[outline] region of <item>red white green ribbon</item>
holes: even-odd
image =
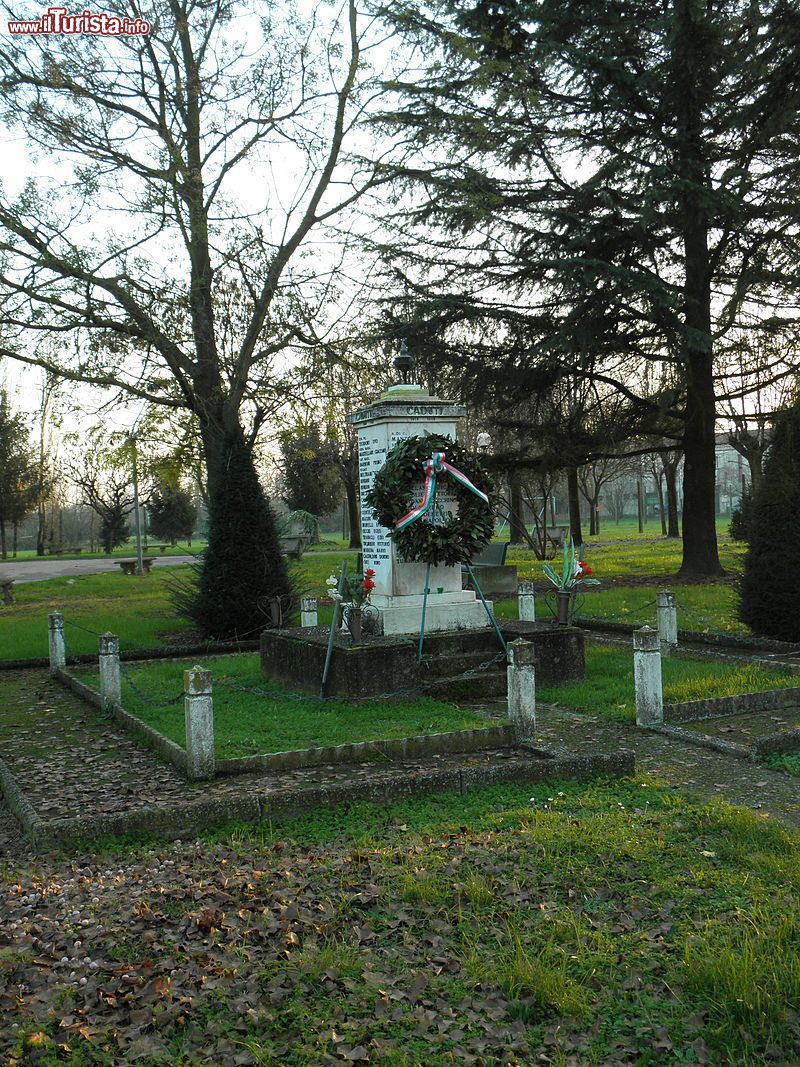
[[[401,531],[426,514],[433,506],[435,501],[437,484],[437,474],[447,472],[464,487],[488,504],[489,500],[487,495],[477,488],[465,474],[445,461],[446,452],[434,452],[431,457],[423,462],[425,477],[422,502],[410,511],[395,524],[395,531]]]

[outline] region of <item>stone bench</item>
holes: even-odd
[[[14,579],[0,579],[0,599],[4,605],[9,605],[15,602],[13,591]]]
[[[136,575],[137,560],[121,560],[116,563],[122,570],[123,574]],[[156,557],[150,557],[142,559],[143,570],[145,573],[149,572]]]
[[[517,591],[517,567],[504,564],[509,546],[507,542],[491,542],[472,558],[470,563],[483,595],[492,596],[515,595]],[[470,577],[466,567],[462,567],[462,584],[469,588]]]
[[[569,532],[569,527],[561,527],[547,528],[545,532],[547,540],[556,548],[563,548],[565,542]]]

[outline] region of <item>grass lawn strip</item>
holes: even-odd
[[[537,687],[537,702],[553,703],[628,723],[635,723],[635,700],[632,651],[611,646],[586,643],[586,680],[562,685]],[[719,663],[708,660],[694,660],[662,657],[663,694],[665,703],[678,703],[781,688],[790,688],[798,685],[798,672],[763,667],[750,663]]]
[[[397,703],[322,701],[285,691],[263,678],[256,653],[221,657],[208,662],[212,672],[216,752],[218,759],[305,748],[402,737],[484,727],[492,724],[486,717],[431,698],[423,698]],[[179,745],[185,745],[184,711],[182,703],[169,707],[155,707],[127,685],[126,672],[133,678],[138,688],[158,704],[181,692],[184,668],[192,664],[169,661],[126,666],[123,676],[123,707]],[[76,672],[81,679],[94,688],[99,688],[98,672]],[[259,689],[257,694],[224,687],[226,682]]]
[[[134,848],[72,862],[48,856],[29,868],[4,867],[0,881],[0,907],[6,920],[0,933],[0,1045],[8,1064],[203,1063],[299,1065],[370,1062],[392,1065],[428,1065],[549,1062],[754,1065],[797,1061],[800,1043],[796,1006],[800,995],[800,839],[796,833],[724,804],[696,805],[645,779],[626,783],[490,789],[462,797],[429,797],[381,808],[362,805],[320,812],[259,832],[249,828],[189,844]]]

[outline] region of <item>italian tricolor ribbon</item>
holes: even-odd
[[[419,519],[433,507],[436,495],[437,475],[445,471],[463,486],[488,504],[488,496],[476,487],[465,474],[447,462],[445,452],[434,452],[430,459],[424,460],[425,479],[422,502],[410,511],[395,524],[395,531],[400,531]]]

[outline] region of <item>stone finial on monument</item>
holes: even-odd
[[[358,435],[363,566],[375,571],[371,602],[378,612],[378,630],[385,635],[419,633],[421,624],[426,567],[425,562],[404,560],[399,554],[387,528],[381,525],[365,498],[392,449],[401,441],[428,433],[455,440],[457,423],[465,415],[465,408],[458,403],[432,396],[420,385],[406,381],[388,388],[375,402],[347,416]],[[477,599],[474,590],[463,590],[460,565],[440,565],[431,568],[425,624],[426,632],[482,628],[492,625],[483,606]],[[443,482],[438,500],[450,510],[458,506]],[[411,373],[400,352],[397,363],[401,373]],[[421,500],[424,478],[420,467],[418,494]]]

